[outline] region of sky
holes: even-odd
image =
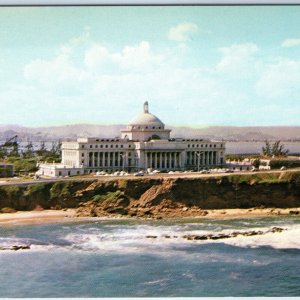
[[[0,124],[17,124],[25,126],[47,126],[83,123],[88,124],[125,124],[142,111],[144,101],[148,100],[150,112],[156,115],[167,125],[200,127],[211,126],[253,126],[300,125],[300,6],[128,6],[62,7],[0,7],[0,101],[1,113]]]

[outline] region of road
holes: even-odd
[[[77,181],[82,181],[82,180],[86,181],[105,180],[105,181],[117,179],[136,179],[151,178],[155,179],[166,178],[202,178],[219,177],[237,175],[241,175],[266,174],[271,173],[294,172],[300,172],[300,168],[296,168],[294,169],[289,169],[284,171],[280,170],[261,171],[255,172],[247,171],[243,171],[231,173],[219,173],[201,174],[196,172],[186,173],[174,173],[176,174],[161,173],[153,175],[146,175],[139,177],[133,175],[125,176],[94,176],[74,177],[51,179],[24,180],[20,179],[4,179],[0,180],[0,186],[13,185],[24,185],[33,184],[54,182]]]

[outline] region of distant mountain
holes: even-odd
[[[174,127],[168,126],[166,127],[172,129],[171,137],[202,138],[231,141],[250,141],[279,140],[283,141],[292,140],[296,140],[300,141],[300,126],[289,126],[249,127],[221,126],[213,126],[202,128],[180,127]],[[64,140],[68,139],[72,140],[78,137],[119,137],[121,129],[127,127],[124,125],[102,125],[80,124],[74,125],[57,126],[45,127],[25,127],[17,125],[0,125],[0,141],[4,141],[11,137],[18,135],[18,139],[21,141],[51,141]]]

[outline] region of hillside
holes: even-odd
[[[177,127],[165,126],[168,128],[172,129],[171,137],[204,138],[231,141],[250,141],[254,140],[259,141],[270,140],[274,140],[278,139],[283,141],[292,140],[296,140],[300,141],[300,126],[281,126],[259,127],[245,127],[223,126],[213,126],[200,128],[182,127]],[[116,137],[120,135],[120,130],[126,126],[124,125],[104,125],[82,124],[76,124],[74,125],[44,127],[25,127],[17,125],[0,125],[0,141],[3,141],[15,135],[18,135],[20,141],[25,141],[29,140],[34,141],[50,141],[62,139],[75,139],[78,137]]]

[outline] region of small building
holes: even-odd
[[[262,166],[266,166],[271,168],[272,169],[278,169],[282,167],[291,168],[295,168],[300,167],[300,157],[296,156],[289,156],[285,157],[275,157],[263,159],[260,159],[260,163]]]
[[[248,171],[252,169],[253,167],[251,162],[249,161],[243,160],[245,161],[232,161],[228,160],[227,162],[226,160],[226,168],[227,168],[233,171]]]
[[[12,164],[4,163],[0,163],[0,177],[13,177],[14,175],[14,165]]]
[[[36,173],[37,176],[56,177],[63,177],[70,176],[83,175],[85,170],[81,167],[71,167],[61,164],[41,163],[38,165],[39,169]]]

